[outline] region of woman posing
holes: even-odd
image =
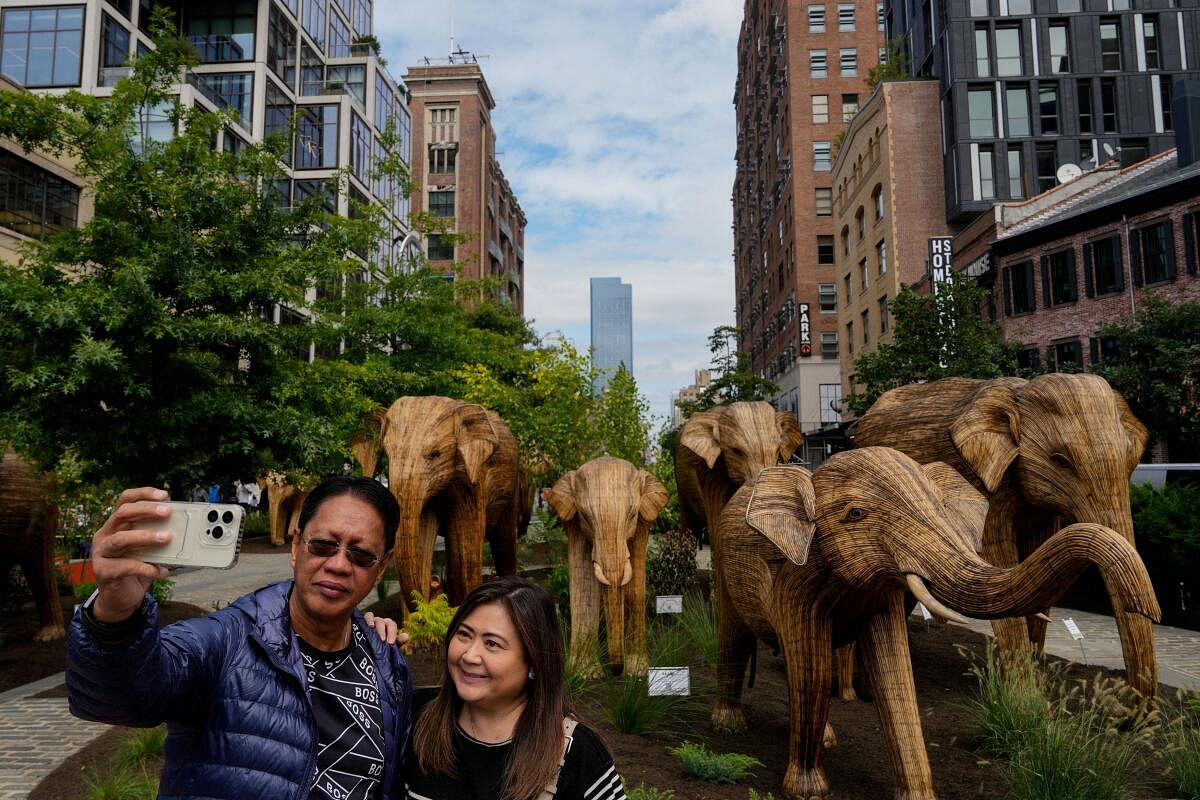
[[[444,671],[439,696],[427,706],[416,727],[406,772],[408,798],[414,800],[624,800],[624,790],[609,753],[595,733],[571,717],[564,689],[563,645],[553,602],[547,592],[523,578],[507,577],[484,583],[468,595],[448,626]]]

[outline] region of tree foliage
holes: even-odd
[[[778,387],[772,382],[753,373],[750,368],[749,355],[737,349],[738,328],[731,326],[718,326],[709,337],[708,344],[712,359],[710,370],[714,376],[709,384],[694,401],[682,402],[678,405],[685,417],[720,404],[769,399],[778,392]]]
[[[911,77],[909,71],[909,61],[906,36],[901,35],[887,40],[885,44],[885,57],[869,69],[865,81],[868,87],[873,90],[882,82],[907,79]]]
[[[987,293],[971,278],[951,269],[946,283],[940,284],[937,295],[918,295],[908,286],[903,287],[889,306],[894,322],[893,340],[858,356],[854,365],[854,383],[865,387],[862,392],[849,395],[844,401],[851,412],[861,416],[884,391],[910,383],[924,382],[952,376],[990,378],[1016,374],[1019,345],[1003,341],[999,326],[983,319],[978,310]]]
[[[1172,461],[1200,461],[1200,303],[1194,302],[1173,304],[1147,293],[1140,304],[1136,318],[1103,326],[1101,336],[1116,338],[1120,343],[1117,354],[1095,367],[1094,371],[1104,377],[1120,393],[1156,438],[1167,443]]]
[[[188,487],[197,479],[257,475],[270,468],[322,474],[340,470],[363,414],[404,394],[454,393],[462,364],[476,364],[504,382],[526,368],[523,348],[533,337],[519,315],[491,300],[494,292],[376,257],[370,265],[352,254],[380,253],[393,232],[381,207],[356,207],[350,218],[332,214],[315,198],[290,206],[269,189],[281,181],[285,136],[234,153],[215,151],[212,144],[230,116],[180,106],[171,91],[194,58],[188,45],[160,24],[154,50],[138,58],[110,97],[0,93],[0,132],[28,148],[56,152],[75,160],[95,203],[95,217],[84,225],[30,244],[19,265],[0,264],[0,435],[47,468],[68,462],[82,478]],[[147,109],[166,103],[179,132],[166,143],[147,139],[137,124]],[[408,192],[402,161],[393,155],[379,164],[398,191]],[[331,197],[348,192],[345,174],[328,182]],[[287,324],[274,324],[274,314],[282,306]],[[306,356],[313,345],[323,357],[309,363]]]

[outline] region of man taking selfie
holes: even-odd
[[[159,796],[219,798],[402,798],[401,760],[411,727],[411,687],[407,664],[397,648],[379,637],[394,639],[394,629],[377,636],[355,608],[379,581],[393,547],[400,509],[388,490],[370,478],[337,477],[325,480],[311,491],[303,506],[290,552],[294,578],[262,588],[207,616],[159,628],[157,604],[147,592],[151,582],[167,571],[138,559],[138,551],[170,540],[169,531],[133,527],[149,521],[165,524],[170,512],[165,491],[149,488],[127,490],[93,540],[92,554],[98,590],[76,613],[69,629],[66,679],[71,712],[82,719],[140,727],[169,723]]]

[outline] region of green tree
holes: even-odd
[[[686,401],[678,405],[685,417],[720,404],[768,399],[778,392],[778,387],[770,381],[754,374],[750,368],[749,355],[737,349],[738,328],[731,326],[718,326],[709,337],[708,344],[712,359],[710,369],[715,376],[695,401]]]
[[[951,376],[989,378],[1017,374],[1016,356],[1021,346],[1003,341],[999,326],[983,319],[978,310],[987,293],[974,279],[952,269],[936,295],[918,295],[908,286],[903,287],[888,307],[895,321],[892,341],[880,345],[873,351],[859,355],[854,364],[854,380],[865,387],[863,392],[849,395],[844,401],[851,412],[861,416],[884,391],[910,383],[930,381]]]
[[[868,87],[873,90],[882,82],[908,79],[910,75],[906,36],[902,35],[886,40],[884,57],[880,62],[869,69],[865,81]]]
[[[639,395],[634,377],[622,366],[610,379],[598,400],[595,415],[599,448],[609,455],[624,459],[639,467],[644,467],[649,443],[648,421],[649,417],[649,404]]]
[[[1123,395],[1137,416],[1147,425],[1154,437],[1167,443],[1172,461],[1200,461],[1200,302],[1171,303],[1146,293],[1139,306],[1136,318],[1103,326],[1101,336],[1119,340],[1118,354],[1107,358],[1093,369]]]

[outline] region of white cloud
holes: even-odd
[[[582,347],[588,346],[589,277],[618,276],[633,286],[635,376],[657,415],[666,415],[670,392],[691,382],[693,370],[708,365],[707,336],[715,326],[734,322],[730,193],[734,171],[734,119],[731,105],[741,4],[723,0],[644,0],[547,3],[542,0],[458,0],[454,22],[456,43],[476,53],[498,104],[493,113],[502,165],[527,215],[525,310],[540,332],[560,330]],[[376,32],[397,76],[424,57],[446,57],[449,44],[449,3],[443,0],[376,3]]]

